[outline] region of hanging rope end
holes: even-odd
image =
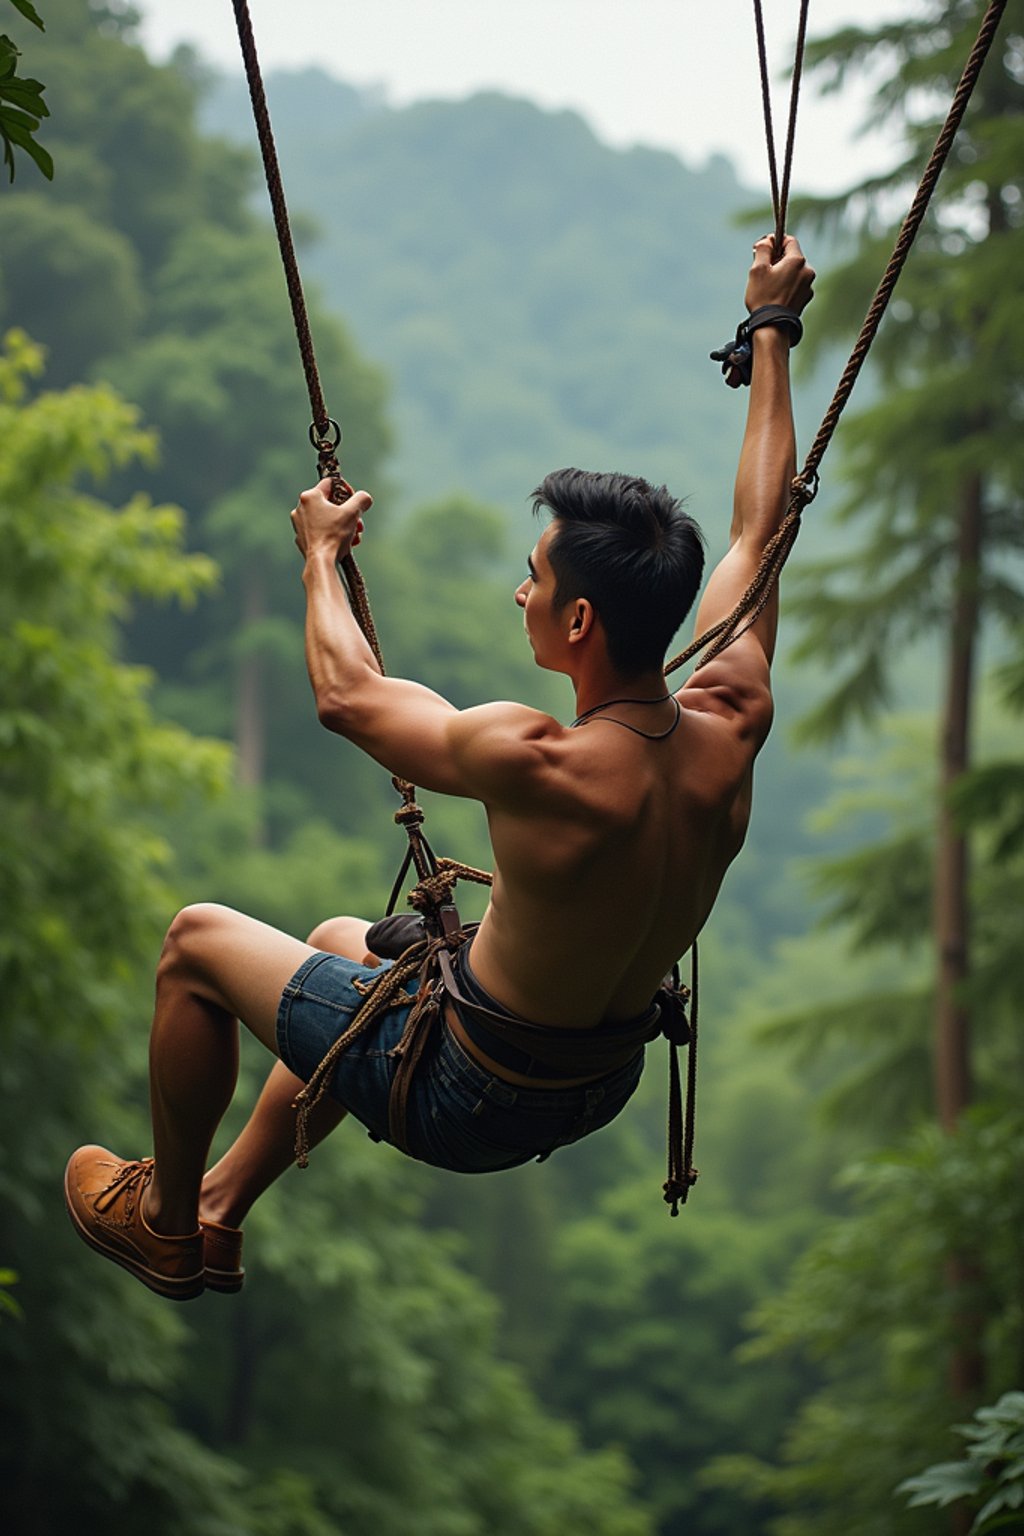
[[[292,1107],[296,1112],[295,1149],[295,1162],[298,1167],[304,1169],[308,1167],[310,1146],[308,1124],[310,1113],[321,1095],[318,1091],[315,1096],[310,1094],[310,1086],[308,1083],[293,1100]]]
[[[670,1207],[670,1215],[676,1218],[679,1214],[680,1206],[686,1203],[690,1190],[696,1183],[700,1172],[695,1168],[689,1167],[682,1176],[675,1176],[668,1179],[663,1186],[663,1198]]]

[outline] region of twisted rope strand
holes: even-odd
[[[335,451],[338,442],[331,437],[332,420],[329,416],[319,377],[300,272],[294,246],[278,158],[247,0],[233,0],[233,7],[287,289],[309,399],[320,477],[332,479],[332,498],[337,504],[353,494],[352,488],[342,476]],[[387,673],[364,579],[351,551],[338,562],[353,613],[383,675]],[[408,781],[395,779],[395,785],[404,800],[411,801],[416,791]],[[421,877],[430,871],[427,863],[421,867],[422,853],[416,852],[417,871]]]
[[[321,439],[329,436],[330,422],[320,383],[301,280],[291,232],[280,170],[258,58],[247,0],[233,0],[233,6],[276,230],[310,402],[313,423]]]
[[[772,205],[777,225],[780,205],[779,186],[772,109],[770,80],[762,5],[762,0],[754,0],[754,7],[764,120]]]
[[[778,174],[771,99],[771,90],[762,5],[762,0],[754,0],[756,35],[772,203],[775,220],[774,245],[774,260],[781,256],[786,225],[805,44],[809,4],[809,0],[801,0],[794,64],[791,79],[787,133],[781,187]]]
[[[774,243],[776,258],[782,254],[788,211],[788,204],[795,143],[795,139],[808,16],[809,0],[801,0],[801,4],[793,70],[790,89],[789,115],[786,146],[784,154],[782,184],[776,209],[776,223]]]

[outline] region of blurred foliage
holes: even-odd
[[[909,1536],[934,1529],[934,1522],[893,1499],[892,1492],[910,1467],[947,1448],[948,1425],[955,1411],[947,1378],[948,1349],[966,1332],[983,1334],[993,1390],[1009,1389],[1018,1378],[1024,1353],[1020,1276],[1024,1269],[1024,1191],[1019,1176],[1019,1150],[1024,1127],[1018,1110],[975,1110],[955,1139],[929,1126],[913,1134],[900,1151],[884,1154],[848,1172],[847,1183],[857,1208],[810,1247],[779,1294],[759,1308],[759,1337],[748,1354],[784,1358],[794,1352],[814,1359],[827,1378],[789,1426],[784,1464],[772,1466],[746,1458],[725,1458],[710,1470],[710,1482],[745,1492],[752,1502],[775,1500],[786,1511],[767,1526],[776,1536],[803,1536],[826,1529],[840,1536]],[[984,1259],[984,1268],[960,1267],[953,1289],[937,1279],[964,1252]]]
[[[211,579],[208,560],[181,554],[181,515],[137,497],[115,512],[88,488],[153,447],[134,410],[102,386],[24,400],[25,381],[41,364],[37,350],[15,333],[0,362],[0,523],[5,556],[0,572],[6,625],[0,645],[0,875],[5,918],[0,943],[0,975],[5,995],[0,1073],[4,1151],[0,1185],[4,1256],[17,1272],[20,1319],[3,1330],[0,1388],[6,1427],[2,1451],[6,1530],[31,1533],[71,1523],[84,1531],[98,1530],[97,1512],[121,1506],[129,1523],[133,1498],[154,1498],[180,1458],[180,1499],[220,1500],[224,1479],[198,1446],[186,1458],[159,1399],[173,1379],[179,1325],[132,1294],[119,1306],[113,1274],[79,1279],[77,1245],[63,1220],[58,1193],[61,1164],[94,1116],[116,1137],[137,1123],[145,1047],[128,1022],[142,1003],[137,968],[151,956],[160,919],[168,904],[169,848],[148,828],[152,812],[188,784],[211,786],[225,777],[225,754],[152,716],[146,675],[113,659],[117,621],[136,590],[190,601]],[[196,1529],[215,1528],[201,1512]]]
[[[187,727],[234,737],[246,783],[269,786],[267,805],[259,807],[253,836],[290,835],[315,796],[325,797],[333,779],[303,692],[291,686],[302,652],[301,614],[287,511],[310,468],[302,381],[274,239],[248,208],[255,170],[249,156],[201,137],[194,124],[198,85],[183,68],[152,65],[133,41],[134,18],[129,10],[54,0],[49,56],[60,129],[54,146],[64,171],[52,195],[16,190],[0,206],[0,316],[15,320],[48,348],[47,380],[57,387],[85,377],[113,380],[159,427],[161,450],[144,472],[133,468],[129,483],[187,508],[189,544],[219,557],[223,577],[216,602],[201,602],[184,615],[137,602],[128,633],[133,654],[158,670],[169,706]],[[382,376],[356,352],[343,328],[309,295],[325,391],[355,445],[345,464],[350,476],[374,483],[389,440]]]
[[[978,1507],[967,1536],[983,1536],[995,1530],[1024,1530],[1024,1392],[1007,1392],[994,1405],[978,1409],[971,1424],[957,1426],[957,1433],[969,1442],[962,1460],[938,1464],[901,1484],[898,1492],[912,1495],[910,1502],[913,1507],[932,1505],[943,1508],[965,1498]]]
[[[803,621],[799,656],[833,664],[832,686],[803,723],[809,739],[828,738],[892,704],[906,650],[923,637],[944,638],[959,578],[958,526],[963,487],[976,475],[983,485],[982,547],[974,580],[986,625],[1019,636],[1024,617],[1019,558],[1024,547],[1024,454],[1020,386],[1024,347],[1019,298],[1024,219],[1024,96],[1021,89],[1024,40],[1019,16],[1011,10],[1005,18],[869,359],[882,390],[874,404],[845,416],[838,450],[845,488],[838,520],[855,525],[857,545],[798,567],[787,607]],[[975,0],[928,0],[920,17],[846,29],[810,47],[808,63],[836,85],[870,59],[876,80],[872,126],[885,123],[905,149],[891,173],[835,196],[800,201],[800,219],[838,226],[853,252],[827,276],[815,306],[814,342],[856,332],[896,237],[892,211],[913,189],[943,119],[981,18]]]
[[[628,1471],[616,1453],[579,1454],[572,1430],[543,1416],[515,1370],[493,1358],[493,1306],[457,1266],[452,1246],[423,1234],[399,1159],[360,1143],[320,1154],[298,1202],[279,1189],[251,1225],[255,1300],[239,1298],[226,1328],[214,1303],[186,1318],[83,1249],[59,1211],[59,1170],[73,1143],[98,1130],[116,1146],[137,1146],[144,1129],[145,1039],[137,1027],[161,922],[170,908],[170,847],[151,830],[158,808],[223,786],[227,753],[153,716],[147,675],[114,659],[118,619],[136,592],[191,601],[212,577],[208,559],[182,553],[180,514],[137,497],[115,512],[87,488],[153,447],[134,410],[103,386],[24,398],[26,377],[39,367],[39,351],[15,333],[0,364],[0,530],[6,553],[1,582],[9,626],[0,644],[0,863],[5,927],[0,943],[0,974],[6,1005],[0,1032],[4,1152],[0,1181],[3,1251],[18,1276],[19,1301],[0,1339],[0,1395],[7,1427],[0,1456],[5,1530],[26,1536],[62,1528],[162,1532],[373,1533],[378,1536],[458,1536],[471,1529],[545,1536],[586,1527],[603,1536],[650,1536],[650,1521],[627,1497]],[[249,876],[262,884],[277,872],[256,867]]]
[[[934,1096],[935,924],[939,773],[949,774],[952,705],[942,719],[884,715],[904,693],[908,651],[923,644],[932,657],[967,653],[952,616],[964,590],[977,600],[977,631],[998,655],[1018,655],[1024,618],[1021,394],[1024,342],[1018,314],[1024,214],[1024,119],[1019,18],[1010,13],[871,356],[880,388],[877,400],[844,422],[840,459],[846,481],[837,554],[799,565],[789,606],[803,621],[800,656],[832,667],[825,695],[805,719],[802,739],[827,740],[852,731],[858,752],[840,766],[830,818],[856,831],[854,848],[818,864],[812,876],[850,977],[849,988],[782,1007],[761,1031],[819,1081],[824,1110],[868,1151],[889,1139],[896,1147],[848,1173],[844,1186],[856,1208],[810,1247],[779,1294],[759,1309],[753,1357],[806,1361],[825,1374],[790,1417],[779,1462],[725,1457],[710,1467],[710,1483],[776,1505],[772,1536],[903,1536],[934,1529],[934,1521],[892,1498],[907,1471],[947,1452],[949,1421],[973,1402],[953,1399],[949,1361],[976,1350],[991,1392],[1019,1384],[1024,1356],[1019,1104],[1021,1079],[1019,918],[1024,882],[1016,791],[1021,767],[1015,661],[1002,667],[1002,704],[983,701],[973,673],[963,686],[979,759],[952,787],[953,814],[971,835],[969,973],[957,996],[971,1016],[970,1073],[977,1105],[952,1136],[928,1126]],[[896,232],[888,227],[896,198],[921,169],[980,21],[978,7],[961,0],[930,0],[923,16],[846,29],[811,46],[808,59],[834,84],[870,63],[875,92],[873,120],[899,132],[904,150],[891,174],[836,197],[803,203],[801,215],[832,222],[855,242],[853,253],[824,283],[818,316],[828,337],[857,326]],[[981,484],[980,551],[966,554],[961,506],[973,485]]]

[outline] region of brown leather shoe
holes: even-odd
[[[98,1145],[79,1148],[69,1159],[65,1175],[65,1200],[72,1221],[81,1238],[96,1251],[123,1267],[156,1293],[179,1301],[200,1295],[204,1288],[203,1233],[199,1230],[187,1236],[166,1236],[150,1229],[141,1210],[142,1197],[153,1175],[153,1160],[125,1161]]]
[[[206,1290],[230,1293],[239,1291],[244,1283],[245,1273],[241,1263],[243,1236],[242,1230],[208,1220],[200,1220],[200,1226],[203,1236],[203,1248]]]

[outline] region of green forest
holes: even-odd
[[[903,1536],[1024,1530],[1024,334],[1024,26],[1010,6],[783,580],[776,732],[759,765],[752,830],[703,938],[697,1184],[678,1221],[662,1204],[666,1065],[657,1042],[637,1096],[611,1127],[540,1165],[476,1180],[436,1172],[375,1144],[351,1121],[273,1189],[246,1224],[246,1289],[174,1307],[87,1252],[66,1220],[60,1174],[80,1142],[150,1151],[146,1065],[153,971],[167,923],[189,901],[224,901],[301,937],[332,912],[382,913],[403,848],[389,776],[318,724],[303,664],[303,594],[288,512],[315,472],[301,370],[241,78],[221,78],[189,50],[156,64],[141,49],[134,7],[100,0],[0,0],[0,594],[0,1406],[0,1527],[14,1536],[506,1536]],[[342,472],[376,499],[360,554],[390,672],[420,679],[459,705],[515,697],[570,718],[571,691],[534,667],[511,595],[534,537],[531,488],[562,463],[633,471],[686,496],[715,560],[724,550],[744,405],[706,357],[733,329],[766,199],[720,158],[693,167],[660,150],[608,148],[580,118],[495,94],[398,108],[318,70],[270,77],[269,93],[329,411],[343,424]],[[799,439],[807,446],[891,248],[978,27],[981,0],[895,1],[886,23],[812,37],[809,78],[830,91],[866,71],[893,148],[888,173],[829,197],[795,199],[791,219],[820,275],[796,372]],[[477,865],[489,859],[482,817],[464,803],[424,795],[433,846]],[[267,1065],[261,1047],[245,1041],[239,1091],[214,1152],[241,1124]]]

